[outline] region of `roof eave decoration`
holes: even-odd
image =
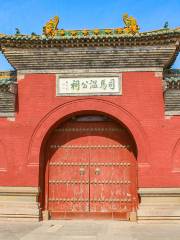
[[[140,27],[138,26],[137,21],[134,17],[124,14],[123,17],[124,27],[115,28],[113,29],[109,28],[105,29],[77,30],[70,30],[58,29],[59,17],[57,16],[47,22],[43,28],[43,35],[38,35],[34,33],[30,35],[21,34],[19,30],[16,29],[16,34],[12,35],[0,34],[0,47],[3,51],[3,46],[26,48],[29,44],[34,48],[54,46],[61,47],[58,44],[62,45],[62,47],[70,47],[97,46],[107,46],[111,45],[116,46],[122,46],[127,45],[127,46],[150,45],[161,45],[175,43],[179,46],[180,38],[180,27],[173,29],[165,28],[153,31],[147,32],[139,32]],[[177,52],[180,50],[177,48]]]
[[[125,26],[121,28],[108,29],[78,30],[70,30],[58,29],[59,18],[57,16],[52,19],[44,26],[42,35],[38,35],[34,33],[30,35],[25,35],[21,34],[19,29],[16,29],[16,34],[10,35],[0,34],[0,49],[13,67],[17,70],[22,70],[29,69],[34,70],[47,69],[47,64],[49,69],[68,68],[87,68],[91,64],[91,68],[104,68],[112,66],[115,68],[147,67],[168,68],[173,64],[179,52],[180,46],[180,28],[173,29],[165,28],[154,31],[146,32],[139,32],[139,28],[136,19],[125,14],[123,15],[123,19]],[[71,55],[66,54],[65,58],[62,58],[64,48],[68,48],[70,52],[74,52],[74,58],[72,59]],[[52,56],[52,48],[57,53]],[[80,48],[83,50],[78,52],[76,48]],[[103,54],[101,54],[104,48],[107,48]],[[96,58],[97,53],[101,59]],[[112,52],[112,48],[117,50]],[[111,61],[107,61],[107,59],[111,59]],[[92,53],[94,57],[92,59]]]
[[[17,92],[17,91],[16,72],[14,71],[8,71],[4,72],[0,72],[0,92],[8,92],[14,94],[18,93]]]
[[[110,29],[99,29],[89,30],[83,29],[85,30],[70,30],[58,29],[59,18],[60,17],[56,16],[48,21],[43,28],[43,32],[46,37],[50,37],[52,38],[58,36],[70,36],[74,37],[81,36],[103,35],[122,34],[129,34],[133,35],[140,31],[138,30],[140,29],[135,18],[131,16],[127,16],[129,15],[127,13],[123,15],[123,21],[125,25],[126,26],[122,28]]]
[[[166,90],[169,89],[180,89],[180,69],[169,69],[165,71],[164,74],[164,78],[166,82]]]

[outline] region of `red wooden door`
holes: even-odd
[[[48,177],[49,181],[48,186],[48,210],[53,213],[57,214],[60,212],[65,218],[68,213],[89,212],[89,152],[84,148],[79,147],[88,143],[88,137],[85,131],[84,134],[78,132],[74,132],[71,124],[68,124],[63,127],[55,130],[48,144],[48,153],[47,153],[49,160]]]
[[[137,204],[136,162],[132,147],[133,142],[125,128],[121,128],[111,122],[111,123],[101,124],[101,126],[104,125],[104,131],[101,135],[97,135],[91,136],[91,140],[92,148],[90,152],[90,211],[98,213],[106,213],[106,217],[117,218],[128,218],[130,212],[135,211]],[[94,143],[99,143],[95,147]]]
[[[128,213],[136,209],[137,205],[136,161],[134,151],[135,148],[133,139],[125,128],[111,121],[89,122],[68,121],[55,130],[48,142],[47,147],[47,162],[48,160],[47,176],[48,182],[46,190],[47,196],[47,207],[51,214],[52,218],[70,218],[74,216],[102,216],[113,218],[128,218]]]

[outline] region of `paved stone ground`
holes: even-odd
[[[25,223],[15,222],[0,222],[0,240],[64,240],[180,240],[180,223],[170,223],[172,224],[164,223],[132,223],[128,222],[108,221],[89,221],[47,221],[35,223],[31,223],[23,222]]]

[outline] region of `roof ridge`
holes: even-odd
[[[132,35],[133,34],[125,33],[118,33],[118,28],[109,28],[105,29],[99,29],[79,30],[66,30],[62,29],[59,31],[64,31],[62,34],[60,33],[53,37],[51,36],[47,36],[43,34],[42,35],[38,34],[4,34],[0,33],[0,40],[3,39],[9,38],[14,39],[29,38],[33,40],[34,39],[56,39],[63,38],[61,39],[68,38],[83,38],[102,37],[106,37],[104,36],[111,37],[116,37],[116,36],[124,38],[125,37],[129,37],[133,38],[137,37],[146,36],[160,35],[174,33],[180,33],[180,28],[165,29],[151,30],[153,31],[138,32]],[[83,31],[87,31],[88,33],[85,35],[84,36]]]

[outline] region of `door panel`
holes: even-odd
[[[49,182],[47,185],[48,205],[48,210],[55,216],[61,218],[70,214],[85,214],[81,216],[104,214],[111,217],[116,215],[120,218],[127,218],[129,212],[134,211],[137,207],[137,193],[135,147],[134,141],[128,131],[122,126],[111,121],[87,122],[79,122],[71,120],[60,125],[52,134],[47,144],[47,155],[48,167],[47,171]]]
[[[131,211],[132,207],[132,183],[131,179],[132,163],[131,154],[128,148],[130,148],[129,141],[125,141],[124,137],[121,145],[121,141],[117,142],[111,139],[109,134],[108,138],[102,138],[96,137],[96,140],[91,138],[92,142],[100,142],[101,144],[98,149],[92,149],[90,153],[90,177],[91,181],[90,190],[90,210],[93,212],[118,212]],[[119,134],[119,138],[121,138],[120,133]]]
[[[89,154],[86,150],[79,147],[79,144],[88,141],[88,137],[84,136],[80,138],[72,138],[71,134],[62,131],[60,135],[58,131],[56,131],[53,136],[53,140],[52,138],[49,145],[49,150],[51,153],[51,159],[49,163],[49,182],[48,207],[50,211],[67,212],[89,212]]]

